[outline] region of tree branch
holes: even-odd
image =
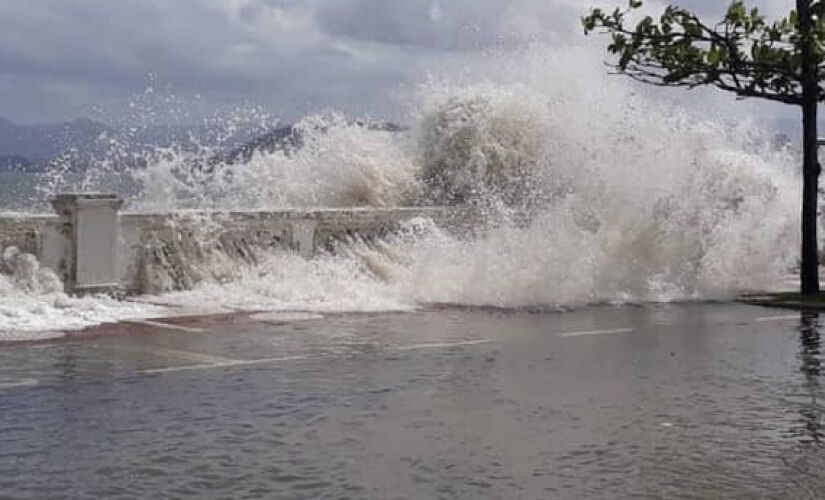
[[[799,41],[793,15],[768,26],[756,8],[748,11],[741,0],[734,1],[721,21],[714,25],[707,24],[690,11],[672,6],[667,7],[657,23],[649,16],[644,18],[632,30],[624,24],[626,14],[640,7],[642,2],[638,0],[629,0],[629,8],[624,11],[618,9],[611,14],[595,8],[583,21],[585,32],[595,31],[611,34],[614,42],[607,49],[620,57],[618,63],[612,66],[616,71],[642,82],[659,86],[693,88],[704,85],[711,85],[744,98],[759,98],[787,104],[801,104],[801,69],[799,59]],[[825,2],[815,2],[822,5],[820,54],[816,64],[825,66]],[[820,91],[819,99],[825,102],[825,91]]]

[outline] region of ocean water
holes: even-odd
[[[133,210],[172,210],[180,208],[245,209],[443,204],[473,207],[482,221],[471,236],[459,236],[426,220],[411,221],[400,233],[376,243],[355,242],[308,261],[290,253],[266,252],[255,267],[243,262],[223,261],[232,280],[203,280],[189,289],[159,294],[153,301],[188,306],[208,303],[226,309],[333,312],[413,310],[433,303],[510,308],[574,308],[590,304],[725,300],[743,291],[776,287],[797,260],[799,182],[794,152],[774,147],[772,134],[760,127],[758,117],[739,117],[731,123],[701,104],[680,105],[640,90],[637,85],[605,74],[601,55],[595,48],[530,46],[503,54],[488,54],[470,70],[425,77],[408,103],[408,127],[399,133],[372,129],[356,118],[331,112],[306,117],[297,124],[304,140],[300,150],[255,154],[247,164],[199,166],[215,152],[165,148],[146,155],[143,167],[117,172],[105,158],[82,174],[68,174],[58,169],[34,178],[17,178],[20,188],[4,187],[10,210],[37,210],[49,195],[60,189],[123,190]],[[7,262],[0,289],[0,329],[7,337],[26,338],[26,333],[68,329],[159,312],[150,306],[104,298],[71,299],[59,292],[24,286],[28,279]],[[40,196],[27,205],[8,194],[29,189]]]

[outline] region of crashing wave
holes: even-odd
[[[165,148],[140,167],[128,171],[132,208],[146,210],[372,206],[446,204],[473,212],[479,224],[471,231],[458,232],[421,222],[388,239],[343,242],[336,251],[308,261],[289,252],[239,253],[233,244],[163,246],[147,279],[156,281],[154,291],[188,288],[164,296],[164,300],[195,304],[207,302],[256,309],[324,311],[405,310],[433,302],[518,308],[536,306],[565,307],[604,302],[653,302],[729,298],[744,290],[773,288],[796,263],[798,190],[792,153],[773,148],[771,138],[745,121],[733,126],[640,94],[630,83],[604,78],[598,59],[582,57],[579,51],[536,57],[528,51],[521,59],[509,57],[509,81],[468,84],[439,83],[423,86],[413,125],[405,130],[378,130],[333,113],[307,117],[296,126],[301,132],[301,148],[255,150],[245,162],[227,162],[210,169],[192,168],[192,154]],[[3,295],[49,289],[49,278],[5,279]],[[101,171],[83,181],[90,190],[100,187]],[[33,276],[31,262],[20,257],[21,275]],[[559,78],[575,65],[576,83]]]

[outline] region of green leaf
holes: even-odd
[[[628,0],[627,8],[605,11],[595,8],[581,20],[586,34],[596,30],[611,35],[611,41],[607,49],[616,59],[615,64],[619,71],[644,82],[691,88],[702,85],[714,85],[743,97],[760,97],[790,104],[800,104],[802,48],[811,43],[812,60],[807,62],[819,68],[820,87],[825,88],[825,0],[811,0],[812,25],[810,31],[800,32],[798,13],[791,11],[786,18],[767,23],[758,9],[746,7],[745,0],[732,1],[721,20],[702,20],[689,10],[672,5],[666,6],[657,21],[648,15],[633,27],[624,26],[625,17],[631,10],[641,7],[643,0]],[[825,101],[825,90],[820,90],[820,101]]]
[[[741,0],[737,0],[732,3],[729,8],[726,15],[727,20],[732,23],[736,24],[741,23],[745,20],[746,16],[746,10],[744,4]]]
[[[721,61],[721,53],[716,47],[712,47],[706,54],[706,58],[708,63],[715,66]]]

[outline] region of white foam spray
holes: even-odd
[[[793,151],[773,147],[772,138],[750,120],[727,121],[713,118],[713,109],[677,107],[623,80],[606,76],[599,57],[587,50],[531,47],[518,54],[488,56],[458,77],[428,78],[412,100],[410,129],[400,132],[378,131],[331,113],[302,120],[303,147],[297,150],[256,153],[248,163],[192,170],[190,157],[169,150],[132,175],[139,191],[131,206],[144,209],[203,208],[253,209],[298,206],[387,206],[441,202],[470,204],[482,213],[485,223],[467,238],[420,220],[410,222],[400,234],[375,243],[352,242],[335,253],[307,261],[291,253],[273,252],[253,266],[241,262],[230,284],[206,279],[187,291],[163,295],[157,299],[180,304],[212,303],[249,310],[294,310],[324,312],[408,310],[433,302],[500,307],[572,307],[595,303],[652,302],[730,298],[743,291],[775,287],[796,263],[799,190]],[[498,68],[485,79],[472,76],[484,68]],[[13,292],[42,297],[43,293],[15,287]],[[68,320],[57,313],[51,328]]]
[[[13,245],[3,249],[0,279],[0,342],[40,340],[63,337],[66,331],[77,330],[98,324],[162,314],[162,308],[153,306],[120,301],[104,296],[77,298],[64,295],[62,284],[54,272],[41,266],[34,255],[21,252]]]
[[[224,301],[236,301],[253,289],[255,307],[351,310],[407,308],[434,302],[518,308],[532,306],[578,306],[591,303],[726,299],[743,291],[776,287],[796,262],[798,237],[797,220],[798,183],[792,151],[774,148],[771,136],[747,119],[732,126],[704,108],[690,109],[638,94],[638,88],[624,81],[605,77],[599,60],[583,50],[555,51],[537,48],[507,59],[509,81],[478,84],[435,79],[422,86],[414,110],[414,126],[405,134],[375,133],[339,120],[314,129],[325,131],[295,158],[280,154],[258,156],[244,171],[248,180],[266,179],[263,199],[335,205],[414,200],[474,203],[490,223],[468,240],[433,227],[371,248],[358,244],[340,254],[304,264],[309,268],[291,278],[280,273],[243,279],[220,292],[211,287],[210,298],[225,293]],[[292,257],[274,256],[270,268],[290,267]],[[295,296],[267,302],[268,289]],[[362,173],[379,170],[389,162],[379,181]],[[352,196],[354,183],[367,192]],[[310,288],[318,300],[306,300]],[[338,270],[350,270],[344,279]]]

